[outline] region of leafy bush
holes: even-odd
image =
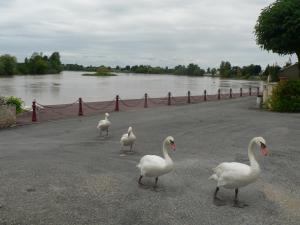
[[[5,97],[1,96],[0,97],[0,105],[5,105],[6,104],[6,100]]]
[[[21,112],[22,112],[22,106],[23,102],[22,99],[14,96],[9,96],[11,97],[7,97],[5,100],[7,105],[15,105],[16,107],[16,112],[17,114]]]
[[[269,104],[272,110],[282,112],[300,112],[300,80],[296,80],[298,81],[282,81],[273,89],[272,96],[271,96]]]

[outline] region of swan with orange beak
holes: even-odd
[[[174,164],[168,153],[168,151],[172,150],[175,151],[176,147],[174,140],[174,138],[170,136],[169,136],[164,140],[163,145],[163,157],[162,157],[155,155],[146,155],[141,158],[139,163],[137,166],[140,170],[140,175],[138,183],[142,186],[142,182],[141,182],[143,177],[155,177],[155,183],[154,187],[157,187],[158,177],[168,173],[172,171],[174,167]]]
[[[254,144],[258,145],[263,156],[268,156],[268,150],[266,146],[266,142],[264,138],[260,137],[254,137],[250,142],[248,148],[248,155],[250,163],[250,166],[248,165],[236,162],[223,162],[213,169],[214,174],[208,178],[216,181],[217,185],[216,189],[214,193],[214,202],[218,205],[225,205],[217,196],[220,186],[229,189],[235,189],[235,193],[234,204],[235,207],[242,207],[247,205],[241,204],[238,200],[238,189],[256,181],[259,176],[260,172],[260,167],[255,157],[254,152]]]

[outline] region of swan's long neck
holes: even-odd
[[[259,170],[260,168],[258,163],[256,159],[253,150],[254,152],[254,149],[255,139],[252,139],[249,144],[248,149],[248,155],[250,163],[251,169],[254,170]]]
[[[163,145],[163,155],[166,161],[171,162],[172,162],[172,160],[169,155],[168,153],[167,146],[167,142],[165,141]]]

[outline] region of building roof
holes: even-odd
[[[297,64],[291,65],[282,69],[281,70],[278,75],[281,81],[282,80],[299,80],[299,70],[298,63],[295,63]]]

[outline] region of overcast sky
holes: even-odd
[[[60,52],[63,63],[75,63],[87,65],[108,65],[112,66],[121,65],[149,64],[153,66],[172,66],[180,64],[187,64],[191,62],[198,64],[203,68],[212,67],[218,67],[222,60],[230,61],[232,65],[240,65],[258,64],[263,65],[277,63],[281,65],[287,61],[290,56],[281,57],[260,49],[255,43],[254,26],[260,11],[275,0],[0,0],[0,54],[8,53],[17,56],[18,60],[22,61],[34,52],[42,52],[48,55],[54,51]],[[295,56],[291,59],[295,63]]]

